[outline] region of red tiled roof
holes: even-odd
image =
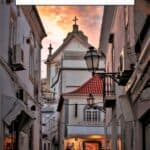
[[[100,74],[96,74],[91,78],[78,88],[73,91],[63,94],[66,95],[80,95],[80,94],[82,95],[92,93],[90,94],[97,95],[102,95],[103,93],[103,82],[99,75]]]

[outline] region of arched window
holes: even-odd
[[[85,107],[84,112],[84,121],[88,122],[89,123],[100,122],[101,117],[100,119],[100,113],[99,109],[97,109]]]

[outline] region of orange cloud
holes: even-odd
[[[46,59],[48,55],[48,49],[47,49],[50,43],[51,43],[54,49],[54,52],[62,43],[64,38],[66,37],[67,33],[72,31],[73,19],[76,15],[78,19],[77,23],[79,26],[79,30],[82,30],[87,37],[88,35],[89,43],[91,44],[97,48],[98,48],[98,46],[100,30],[101,20],[102,22],[103,7],[101,6],[37,6],[38,11],[44,26],[47,33],[47,37],[43,39],[42,43],[43,47],[42,51],[42,61],[41,65],[42,73],[42,78],[46,76],[46,67],[44,63],[43,63]]]
[[[77,16],[78,20],[77,24],[79,25],[79,29],[83,31],[88,37],[89,38],[89,42],[95,46],[96,47],[98,47],[99,35],[100,31],[100,27],[103,10],[103,7],[101,6],[38,6],[37,8],[41,17],[43,23],[50,39],[51,39],[51,42],[58,43],[57,45],[60,46],[60,45],[67,34],[68,32],[72,31],[72,27],[73,21],[71,20],[75,17],[73,16]],[[54,37],[54,36],[58,36],[59,37]],[[57,39],[56,40],[56,41],[53,40]]]

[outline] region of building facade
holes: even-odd
[[[89,149],[97,150],[104,149],[105,145],[104,134],[105,134],[104,127],[104,120],[103,99],[103,79],[97,74],[95,74],[95,75],[78,88],[68,93],[64,93],[63,95],[65,100],[64,103],[65,119],[64,117],[65,130],[64,149],[66,149],[69,147],[80,150]],[[88,105],[88,104],[87,100],[90,98],[94,98],[93,100],[93,104],[92,106]],[[91,94],[92,97],[89,97],[89,94]]]
[[[0,115],[0,150],[8,150],[13,149],[20,150],[40,150],[40,142],[41,134],[40,124],[41,120],[40,111],[40,99],[41,95],[40,82],[40,69],[41,41],[46,35],[40,19],[38,14],[36,8],[32,6],[16,6],[15,2],[7,1],[2,1],[0,5],[0,34],[4,36],[0,36],[0,87]]]
[[[99,50],[103,51],[106,56],[106,67],[105,65],[106,72],[116,72],[117,76],[116,81],[109,79],[105,79],[105,87],[104,104],[106,111],[106,126],[111,128],[112,143],[111,141],[112,149],[113,150],[119,149],[124,150],[148,150],[150,147],[148,140],[150,136],[149,124],[150,106],[150,89],[149,85],[150,77],[150,70],[149,66],[150,58],[150,53],[149,49],[150,43],[150,19],[149,15],[150,13],[147,8],[149,6],[149,2],[143,1],[142,2],[137,0],[135,6],[105,6],[101,33],[100,46]]]
[[[64,40],[62,45],[55,51],[53,55],[49,55],[47,61],[47,66],[49,66],[48,71],[48,77],[50,77],[49,82],[51,91],[55,93],[55,97],[58,105],[57,109],[58,113],[58,129],[59,137],[58,135],[59,146],[59,150],[63,150],[64,148],[64,144],[65,132],[64,132],[66,127],[64,123],[65,114],[63,102],[64,96],[63,98],[62,94],[74,90],[78,88],[86,81],[91,77],[91,73],[87,71],[86,66],[84,59],[84,56],[87,50],[91,45],[88,43],[88,39],[87,36],[85,36],[83,32],[79,30],[79,26],[77,25],[75,20],[75,22],[73,25],[73,31],[69,32],[67,36]]]
[[[42,79],[42,89],[41,87],[42,93],[42,107],[41,111],[42,117],[42,150],[57,150],[58,148],[58,114],[57,112],[58,100],[56,97],[55,92],[56,94],[55,89],[51,88],[50,82],[54,76],[53,76],[55,73],[55,67],[50,65],[50,64],[49,60],[48,60],[45,62],[47,66],[47,77],[44,79]],[[49,51],[48,59],[51,55],[52,51],[52,46],[50,43],[49,49],[48,47]]]
[[[58,145],[56,141],[57,141],[57,129],[58,131],[57,125],[58,127],[57,122],[57,113],[54,106],[49,104],[45,104],[45,106],[43,106],[41,110],[42,122],[42,150],[57,150]]]

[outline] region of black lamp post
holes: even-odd
[[[87,67],[89,71],[92,71],[93,76],[95,72],[99,67],[99,63],[100,57],[97,53],[97,51],[93,48],[95,47],[89,47],[89,49],[84,57],[85,61],[86,61]]]
[[[104,66],[100,66],[100,69],[99,66],[99,62],[100,64],[101,65],[103,61],[103,65],[104,63],[104,58],[105,60],[104,56],[98,54],[97,52],[98,51],[93,48],[95,47],[89,47],[89,49],[84,57],[85,61],[86,61],[87,67],[89,71],[92,71],[92,75],[93,75],[95,74],[97,70],[102,70],[102,67]],[[112,78],[115,82],[119,84],[119,73],[111,72],[106,72],[108,73],[104,72],[100,72],[99,75],[102,77],[108,77]]]

